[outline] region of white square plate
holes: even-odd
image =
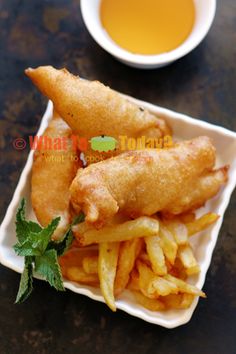
[[[191,240],[197,260],[200,265],[201,271],[199,275],[194,277],[190,277],[188,281],[202,289],[211,260],[212,255],[223,219],[224,213],[229,203],[230,197],[236,185],[236,133],[230,131],[218,126],[212,125],[166,109],[141,101],[125,96],[130,100],[146,108],[155,114],[165,119],[173,129],[174,137],[181,140],[193,138],[202,135],[206,135],[213,139],[215,145],[217,150],[217,166],[230,164],[229,176],[229,180],[227,184],[216,197],[206,203],[205,207],[197,211],[198,215],[211,211],[221,215],[216,224],[202,234],[194,236]],[[31,171],[33,159],[33,151],[31,151],[8,209],[0,229],[0,260],[3,265],[17,272],[21,273],[23,269],[23,258],[16,256],[12,247],[16,243],[15,228],[15,217],[16,211],[22,197],[25,197],[27,202],[27,217],[31,219],[35,219],[30,200],[30,187]],[[118,308],[132,315],[151,323],[157,324],[167,328],[173,328],[187,323],[190,320],[198,301],[197,297],[189,309],[183,310],[169,310],[165,312],[153,312],[146,309],[137,304],[133,296],[129,291],[125,291],[116,303]],[[97,301],[104,302],[99,289],[77,284],[69,281],[65,281],[63,286],[77,293],[85,295]],[[53,105],[49,102],[37,135],[41,135],[47,126],[49,121],[52,117]]]

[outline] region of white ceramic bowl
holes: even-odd
[[[158,116],[164,118],[170,125],[173,129],[175,139],[183,140],[193,138],[202,135],[206,135],[213,139],[215,145],[217,150],[217,166],[221,166],[226,164],[230,164],[229,179],[227,184],[216,197],[208,201],[205,206],[197,211],[197,216],[210,211],[217,213],[221,216],[216,223],[205,231],[191,238],[191,243],[197,260],[200,266],[201,271],[199,275],[189,278],[188,282],[202,288],[204,283],[207,271],[210,264],[212,255],[219,233],[220,228],[223,220],[223,216],[229,202],[231,194],[235,187],[236,181],[236,133],[230,131],[223,128],[194,119],[189,117],[130,97],[124,96]],[[25,197],[27,202],[27,218],[36,220],[32,207],[30,198],[31,188],[31,172],[33,160],[33,151],[31,151],[15,192],[4,219],[0,228],[0,262],[7,267],[17,272],[22,272],[23,268],[23,258],[18,256],[14,253],[13,246],[16,242],[15,227],[15,217],[16,211],[22,197]],[[126,312],[131,315],[142,319],[148,322],[168,328],[173,328],[187,323],[190,319],[198,303],[198,298],[195,299],[190,308],[182,310],[169,310],[165,312],[153,312],[144,308],[137,303],[131,292],[125,291],[122,295],[116,302],[117,308]],[[99,289],[80,284],[68,280],[64,281],[64,287],[76,293],[81,294],[97,301],[104,302],[104,300]],[[52,117],[53,107],[51,101],[49,103],[37,135],[42,135]]]
[[[100,0],[80,0],[82,15],[86,26],[91,35],[100,46],[112,55],[122,62],[130,66],[145,69],[149,69],[161,67],[167,65],[184,56],[197,47],[207,34],[212,24],[215,15],[216,7],[216,0],[194,0],[196,11],[196,16],[194,28],[188,38],[177,48],[169,52],[157,55],[141,55],[133,54],[117,45],[109,36],[102,26],[100,19]]]

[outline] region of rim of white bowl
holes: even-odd
[[[191,35],[177,48],[169,52],[161,54],[153,55],[149,55],[133,54],[126,50],[122,48],[113,41],[107,33],[101,26],[101,32],[97,32],[93,25],[93,21],[90,20],[91,18],[88,13],[90,8],[88,4],[90,0],[81,0],[80,5],[82,16],[85,24],[90,34],[97,43],[99,45],[106,51],[112,55],[123,61],[129,62],[134,64],[153,65],[163,64],[171,62],[176,60],[184,56],[196,48],[205,37],[209,31],[212,25],[215,16],[216,10],[216,0],[207,0],[208,2],[209,9],[206,22],[205,23],[201,30],[198,30],[197,35],[193,37],[191,41],[188,40]]]

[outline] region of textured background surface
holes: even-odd
[[[97,45],[89,35],[82,22],[78,0],[0,0],[0,141],[0,220],[2,220],[27,157],[28,151],[16,151],[12,146],[13,139],[36,133],[46,102],[23,74],[25,67],[50,64],[60,67],[65,66],[72,71],[88,79],[97,79],[124,93],[188,114],[192,116],[236,130],[236,102],[235,98],[236,84],[236,34],[236,0],[219,0],[215,22],[206,40],[193,52],[181,60],[168,67],[147,72],[129,68],[119,63]],[[146,323],[120,312],[113,314],[103,305],[68,291],[62,294],[55,292],[42,282],[35,281],[35,291],[27,303],[17,306],[13,304],[20,276],[0,265],[0,353],[26,353],[90,353],[150,353],[175,354],[179,353],[204,354],[235,354],[236,342],[235,332],[236,324],[236,251],[235,230],[236,194],[234,193],[226,215],[204,289],[208,296],[207,300],[202,300],[189,324],[174,330],[168,330]]]

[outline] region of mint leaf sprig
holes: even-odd
[[[58,261],[58,257],[64,254],[70,246],[73,240],[72,226],[81,222],[84,221],[84,215],[81,213],[73,222],[69,227],[64,236],[60,241],[53,241],[51,238],[60,221],[60,217],[54,218],[47,227],[43,228],[38,224],[34,222],[25,220],[25,199],[22,199],[16,215],[16,234],[18,242],[13,247],[17,255],[25,257],[24,262],[24,269],[21,278],[18,292],[15,303],[22,303],[29,297],[33,289],[33,272],[40,275],[54,288],[59,291],[64,291],[62,276]]]

